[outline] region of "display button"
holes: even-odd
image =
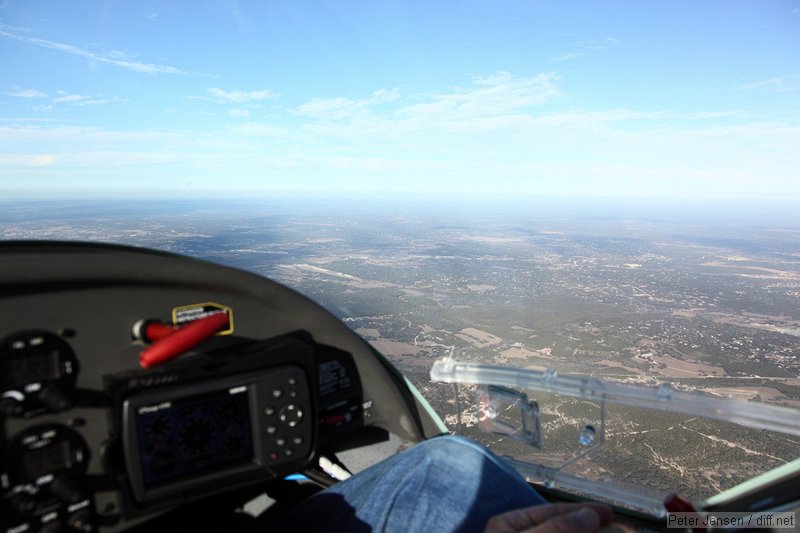
[[[304,414],[302,408],[295,404],[291,403],[281,408],[279,415],[279,420],[290,427],[295,427],[302,421]]]

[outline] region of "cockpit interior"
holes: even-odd
[[[169,524],[170,510],[214,496],[215,512],[189,512],[205,527],[228,506],[231,512],[266,491],[273,491],[281,504],[292,496],[287,475],[302,472],[320,487],[335,481],[316,466],[325,457],[334,469],[350,449],[359,451],[349,469],[366,466],[406,445],[444,432],[444,427],[398,372],[359,337],[322,308],[288,288],[252,274],[170,254],[116,246],[66,243],[2,243],[0,375],[2,392],[2,531],[86,531],[127,529],[156,519]],[[140,355],[148,346],[133,330],[144,323],[173,323],[173,312],[192,319],[221,312],[227,313],[224,331],[183,351],[181,356],[146,369],[140,366]]]

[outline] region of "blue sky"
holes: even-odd
[[[616,2],[394,2],[92,1],[80,2],[0,0],[0,193],[3,197],[150,194],[154,191],[189,196],[246,196],[313,191],[317,193],[506,194],[800,200],[800,1]]]

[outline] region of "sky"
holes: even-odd
[[[278,194],[405,194],[431,198],[459,195],[564,195],[660,199],[672,198],[800,201],[800,1],[492,1],[206,1],[83,1],[0,0],[0,198],[167,196],[257,197]]]

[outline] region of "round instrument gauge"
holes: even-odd
[[[13,334],[0,341],[0,408],[6,416],[27,416],[43,411],[60,411],[70,406],[66,392],[74,386],[79,368],[76,357],[70,346],[58,335],[46,331],[30,330]]]
[[[44,424],[31,427],[13,437],[10,443],[9,450],[10,457],[18,458],[14,463],[8,465],[13,484],[28,484],[43,485],[51,482],[55,477],[60,475],[79,476],[86,472],[89,459],[89,450],[83,439],[77,432],[62,424]]]

